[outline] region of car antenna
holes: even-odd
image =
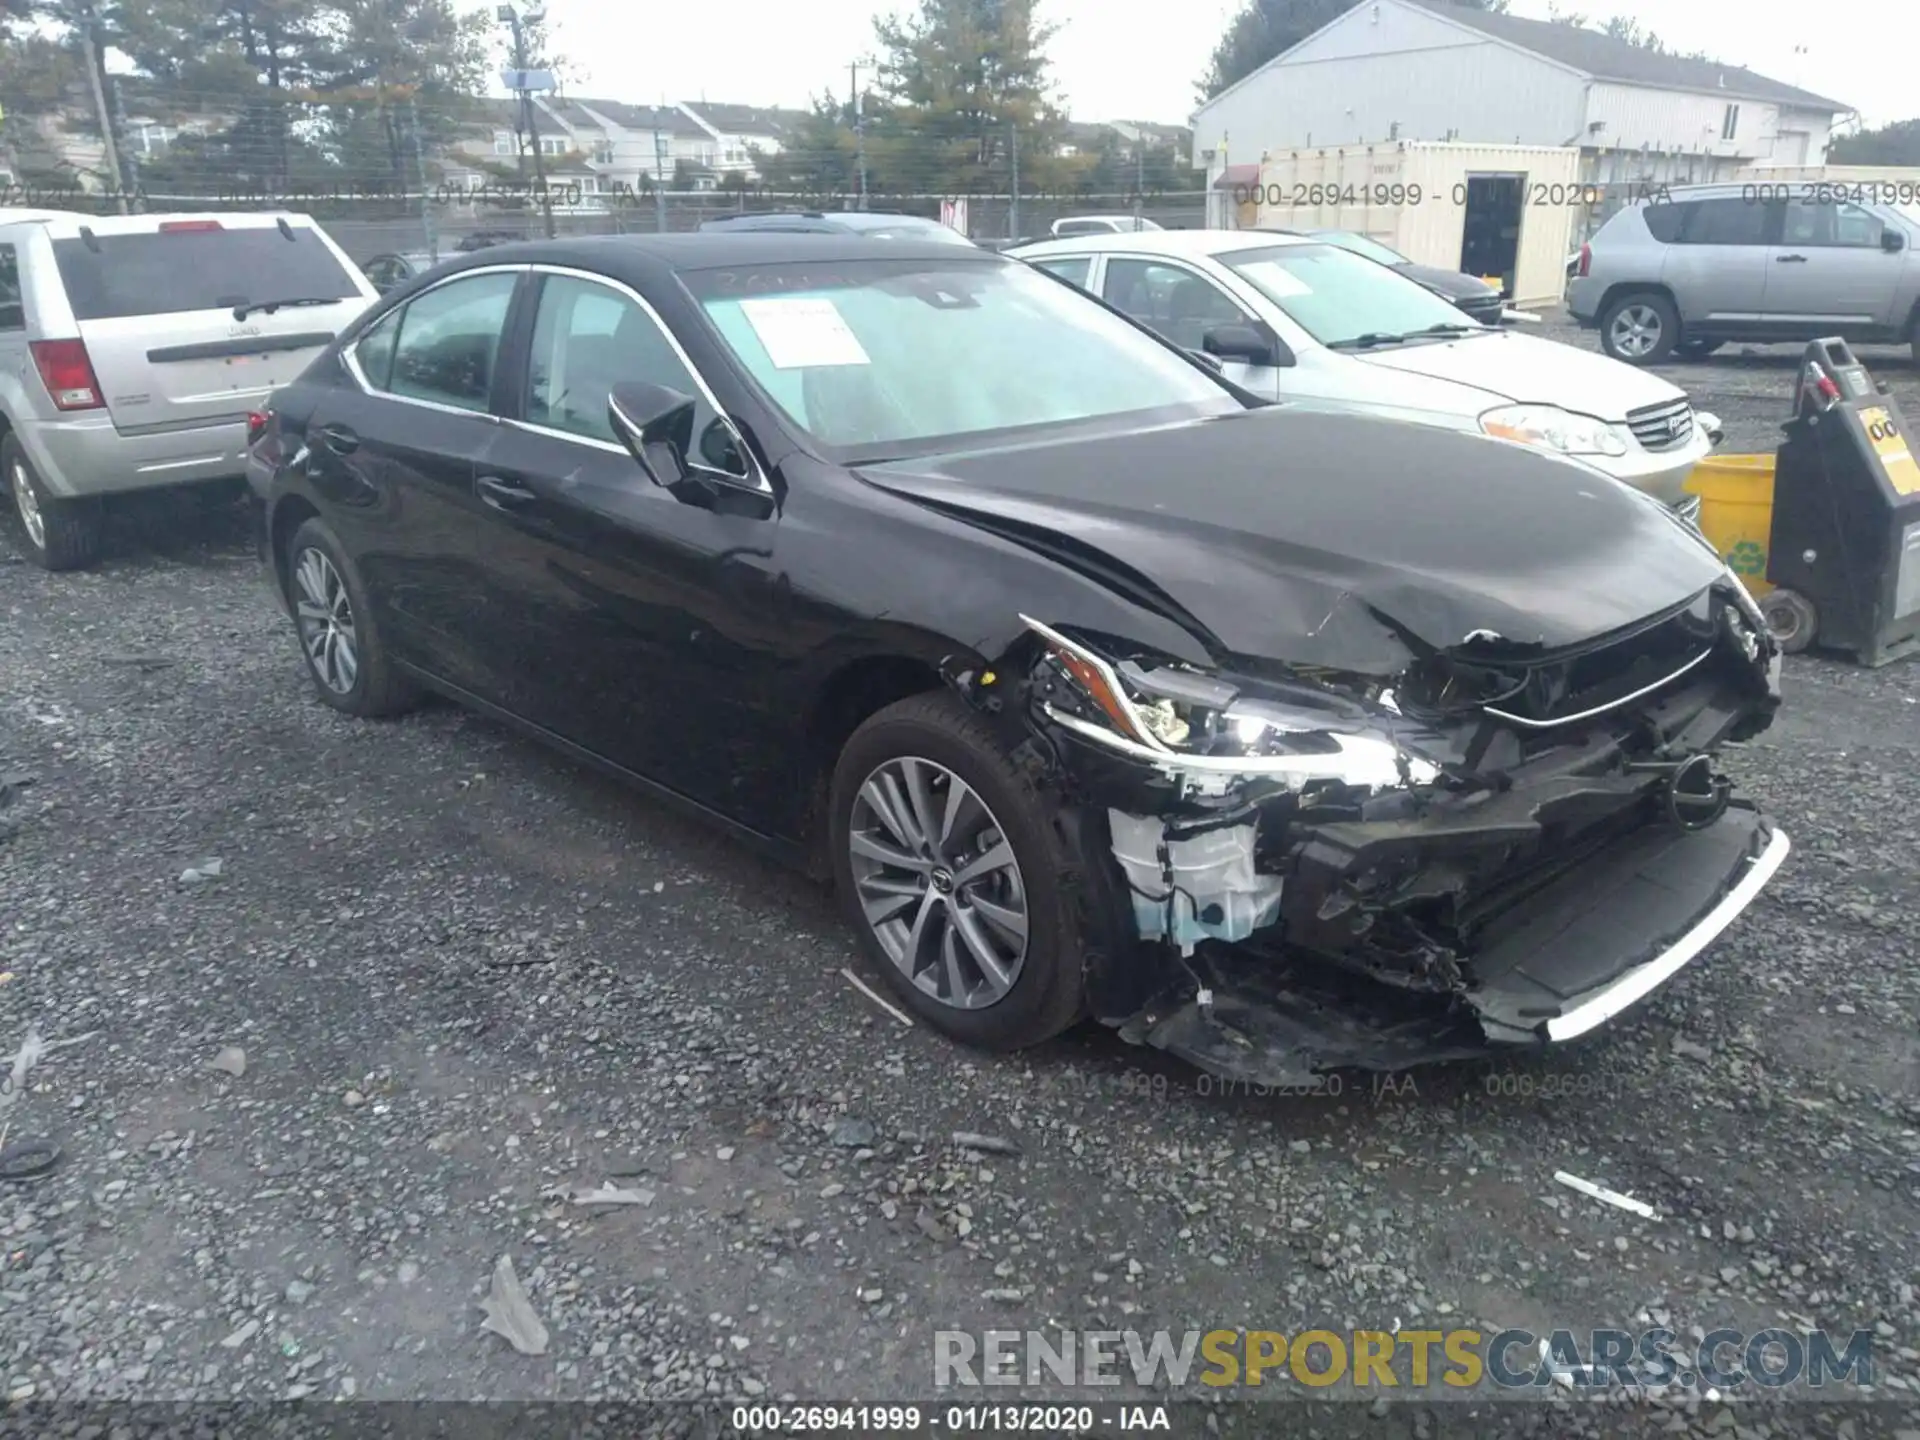
[[[276,218],[276,226],[285,239],[292,241],[296,238],[292,228],[286,217],[282,216]]]
[[[98,237],[90,226],[82,226],[79,230],[79,236],[90,252],[97,254],[101,252],[101,247]]]

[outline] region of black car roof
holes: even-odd
[[[454,269],[476,269],[502,265],[551,264],[596,271],[635,285],[658,281],[672,274],[747,265],[767,265],[788,262],[842,262],[909,259],[937,260],[948,263],[1016,264],[993,251],[934,242],[892,241],[881,251],[869,237],[843,232],[761,231],[743,228],[738,231],[583,237],[504,244],[461,254]]]

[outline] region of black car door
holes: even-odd
[[[486,640],[491,617],[480,609],[492,513],[475,497],[476,464],[501,429],[492,405],[498,363],[514,294],[525,267],[504,267],[463,273],[425,291],[372,326],[344,355],[353,383],[328,390],[316,404],[305,429],[309,478],[331,505],[328,515],[358,567],[393,654],[494,704],[507,702],[507,672]]]
[[[789,722],[769,713],[781,616],[772,558],[778,516],[767,485],[664,323],[635,291],[603,277],[560,267],[536,267],[528,309],[515,325],[516,397],[475,482],[492,527],[486,608],[511,616],[517,663],[539,678],[521,716],[575,745],[751,825],[777,761],[766,742]],[[656,482],[615,436],[607,415],[610,387],[622,381],[650,381],[697,398],[695,463],[709,471],[705,482],[669,489]]]

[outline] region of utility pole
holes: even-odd
[[[667,178],[666,164],[669,142],[659,129],[659,110],[656,108],[653,134],[655,157],[655,188],[658,232],[665,233],[668,227],[668,205],[666,192]]]
[[[498,19],[509,26],[512,33],[516,90],[520,103],[523,131],[531,145],[535,182],[540,195],[545,237],[552,240],[555,234],[550,195],[546,182],[532,91],[526,87],[528,61],[522,17],[512,4],[498,6],[496,13]],[[544,17],[544,11],[535,11],[533,19]],[[524,151],[519,162],[524,174],[525,160]]]
[[[864,104],[858,81],[858,73],[862,65],[872,66],[870,61],[855,61],[850,64],[850,96],[856,140],[858,187],[857,209],[865,212],[869,207],[868,175],[864,137]]]
[[[1019,214],[1020,210],[1017,124],[1011,118],[1008,123],[1011,191],[1009,214],[1009,239],[1020,239]]]
[[[101,76],[100,59],[96,43],[94,14],[91,4],[84,0],[76,7],[84,61],[87,70],[97,123],[103,141],[103,159],[117,202],[118,212],[123,215],[130,213],[124,176],[121,170],[112,121]]]
[[[1134,209],[1135,231],[1139,232],[1142,228],[1141,222],[1142,218],[1144,194],[1144,130],[1134,140],[1136,155],[1136,184]]]
[[[411,92],[407,101],[407,123],[421,195],[421,214],[424,237],[431,263],[435,263],[439,260],[436,229],[433,214],[433,198],[430,192],[418,122],[417,101]]]

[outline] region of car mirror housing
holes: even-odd
[[[608,402],[608,419],[614,432],[654,482],[670,489],[688,478],[696,400],[692,396],[665,387],[643,382],[624,382],[613,387]]]
[[[1882,248],[1889,253],[1897,253],[1906,248],[1906,239],[1903,233],[1896,229],[1888,228],[1883,231],[1881,239]]]
[[[1289,347],[1267,327],[1243,324],[1227,324],[1207,329],[1202,339],[1202,350],[1222,360],[1233,360],[1257,366],[1281,367],[1294,365],[1295,359]]]

